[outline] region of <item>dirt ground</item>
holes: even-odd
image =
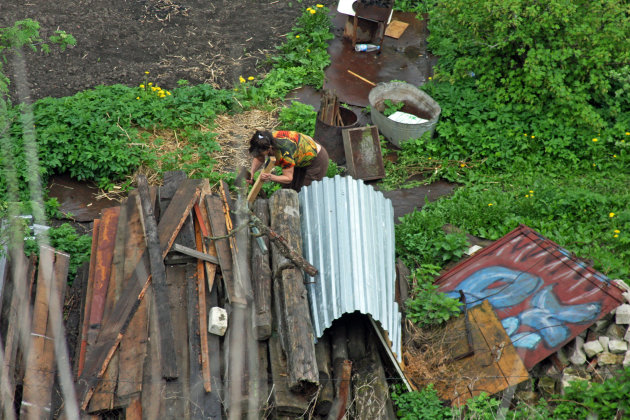
[[[55,0],[1,0],[0,5],[0,28],[9,26],[19,20],[30,18],[40,23],[42,36],[47,37],[59,28],[73,35],[77,41],[77,46],[64,52],[54,48],[49,55],[27,51],[27,76],[33,101],[47,96],[62,97],[99,85],[123,84],[131,86],[142,82],[148,70],[152,81],[166,89],[176,88],[178,80],[187,80],[192,84],[207,83],[219,88],[229,88],[238,82],[238,76],[262,75],[268,69],[267,58],[275,53],[275,46],[281,44],[303,10],[315,4],[299,0],[248,0],[242,1],[220,0]],[[337,1],[321,0],[317,2],[336,10]],[[11,76],[13,70],[9,64],[5,71]],[[12,86],[12,95],[15,100],[15,93]]]

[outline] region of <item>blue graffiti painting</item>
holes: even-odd
[[[515,270],[500,266],[491,266],[479,270],[468,277],[457,286],[457,290],[446,293],[451,297],[457,298],[461,289],[465,294],[468,307],[476,306],[486,299],[496,309],[508,308],[520,304],[534,294],[529,303],[529,307],[517,316],[512,316],[502,320],[502,324],[515,347],[534,350],[542,340],[548,347],[553,348],[561,344],[570,337],[571,331],[565,324],[569,323],[576,324],[590,322],[596,319],[601,310],[601,304],[595,302],[573,305],[562,305],[553,291],[554,285],[548,285],[541,289],[544,282],[540,277],[526,272]],[[522,325],[533,328],[533,331],[518,331]]]
[[[543,282],[541,278],[522,271],[513,270],[502,266],[490,266],[477,271],[459,284],[457,290],[447,293],[450,297],[455,298],[459,297],[458,289],[464,291],[468,308],[475,306],[487,299],[495,309],[499,309],[513,306],[522,302],[538,289],[542,286]]]

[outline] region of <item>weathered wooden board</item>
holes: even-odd
[[[128,210],[127,206],[123,205],[119,207],[119,213],[116,233],[114,242],[113,255],[111,263],[110,276],[103,313],[103,320],[110,316],[116,301],[118,300],[123,280],[123,267],[125,247],[124,249],[127,227],[127,216]],[[113,409],[115,392],[118,374],[118,365],[119,353],[117,350],[103,375],[103,379],[98,385],[88,407],[88,412],[93,412]]]
[[[187,176],[184,171],[179,170],[177,171],[168,171],[164,173],[163,184],[159,189],[159,206],[161,214],[167,208],[171,201],[174,194],[182,183],[186,180]],[[179,244],[193,249],[195,245],[192,221],[189,216],[185,222],[175,240],[175,244]],[[176,264],[192,262],[195,261],[190,256],[175,252],[170,251],[165,258],[165,264]]]
[[[213,241],[219,261],[221,269],[221,273],[228,301],[235,303],[236,298],[235,293],[232,253],[229,240],[226,236],[228,232],[226,225],[225,217],[223,211],[223,204],[220,197],[213,195],[206,195],[206,207],[213,237],[222,237]]]
[[[150,277],[148,252],[144,252],[141,260],[136,267],[131,278],[125,280],[125,287],[121,294],[122,298],[117,304],[112,316],[113,322],[109,323],[101,332],[95,344],[98,348],[86,362],[83,373],[77,384],[76,388],[78,399],[81,403],[81,408],[85,409],[92,394],[95,385],[104,372],[114,351],[120,342],[148,287]],[[168,252],[185,218],[198,198],[200,181],[187,180],[177,191],[173,200],[162,217],[158,226],[158,233],[163,256]]]
[[[199,336],[199,355],[200,370],[204,392],[211,392],[211,384],[210,367],[208,351],[208,330],[207,326],[206,297],[205,268],[205,262],[197,260],[196,293],[197,298],[195,314],[197,322],[196,328],[197,334],[190,334],[194,337]],[[195,237],[198,251],[202,251],[206,248],[203,243],[202,232],[202,220],[196,217],[195,220]],[[195,204],[195,212],[197,213],[199,206]],[[189,310],[192,305],[189,301]]]
[[[94,279],[96,263],[97,246],[99,242],[100,223],[100,219],[93,220],[91,251],[91,256],[89,266],[89,271],[84,299],[84,303],[82,315],[82,326],[80,338],[80,345],[76,372],[77,370],[77,377],[81,376],[84,366],[87,349],[88,334],[92,300],[92,296],[94,285]]]
[[[137,311],[131,320],[127,332],[123,337],[120,344],[120,349],[118,381],[116,393],[118,401],[117,405],[132,405],[133,401],[137,401],[137,395],[142,389],[143,368],[148,336],[148,308],[146,300],[142,300]],[[127,206],[127,217],[128,221],[125,242],[123,278],[129,278],[132,274],[146,248],[139,212],[136,201],[137,190],[133,190],[124,206]]]
[[[482,304],[468,310],[474,352],[472,356],[453,361],[450,366],[457,374],[448,381],[435,383],[435,388],[442,399],[452,401],[452,405],[464,405],[467,399],[478,395],[483,392],[492,395],[528,379],[529,376],[524,364],[512,345],[510,340],[492,307],[486,299]],[[465,349],[468,344],[464,342],[466,334],[465,327],[460,316],[457,330],[452,329],[450,335],[462,337],[462,343],[458,346],[451,346]]]
[[[271,370],[273,385],[273,397],[278,416],[300,416],[304,414],[308,408],[310,399],[304,395],[291,392],[288,385],[287,376],[287,362],[282,350],[278,336],[272,334],[269,340],[269,346]]]
[[[254,242],[251,247],[251,276],[254,298],[254,329],[255,335],[258,340],[267,340],[271,334],[272,330],[272,316],[271,301],[272,277],[270,263],[270,252],[263,253],[259,246]],[[267,200],[259,199],[254,202],[253,209],[254,214],[267,226],[269,223],[269,212]],[[268,251],[270,242],[268,236],[263,236],[262,239]]]
[[[162,374],[165,379],[172,379],[177,378],[178,374],[177,362],[175,356],[175,345],[171,311],[168,305],[168,293],[166,287],[166,269],[164,263],[164,259],[160,247],[161,246],[158,233],[158,227],[150,197],[147,178],[143,176],[139,176],[137,181],[138,183],[138,191],[142,205],[142,213],[143,223],[149,256],[152,284],[155,294],[156,303],[160,309],[158,313],[160,329],[160,354],[161,358]]]
[[[96,248],[96,256],[91,303],[90,308],[90,314],[88,334],[88,344],[94,344],[101,328],[110,277],[117,230],[120,211],[120,207],[112,207],[103,209]]]

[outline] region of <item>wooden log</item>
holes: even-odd
[[[177,366],[176,353],[172,320],[172,316],[168,302],[168,292],[166,288],[166,271],[162,254],[157,225],[149,193],[148,182],[145,176],[141,175],[137,178],[138,187],[138,191],[142,204],[142,215],[144,222],[145,234],[150,262],[152,283],[155,294],[156,303],[160,309],[158,313],[160,328],[160,354],[161,358],[162,374],[165,379],[172,379],[177,378],[179,374]]]
[[[10,275],[13,288],[9,310],[7,329],[5,335],[4,351],[1,368],[3,383],[0,393],[5,412],[5,418],[15,417],[13,398],[14,400],[16,382],[15,378],[16,368],[18,364],[17,357],[21,331],[23,344],[29,337],[29,328],[31,324],[30,305],[30,295],[27,295],[27,285],[30,264],[23,252],[21,245],[10,251]]]
[[[180,185],[188,178],[184,171],[179,170],[177,171],[168,171],[164,173],[163,184],[158,190],[160,215],[167,208]],[[191,216],[189,216],[184,223],[174,243],[191,248],[195,248],[194,229]],[[165,257],[165,264],[184,264],[195,261],[188,255],[179,253],[172,250]]]
[[[263,182],[260,176],[256,180],[254,184],[247,197],[247,201],[249,205],[253,204],[257,197],[262,187]],[[275,163],[276,159],[272,155],[267,161],[261,173],[270,173],[273,169],[275,167]]]
[[[269,339],[269,346],[271,370],[273,385],[273,398],[275,407],[278,416],[291,416],[294,418],[304,415],[307,411],[310,400],[303,394],[292,393],[288,386],[287,377],[288,373],[287,368],[287,361],[283,353],[279,339],[276,335],[272,335]]]
[[[224,388],[221,375],[221,337],[214,334],[208,334],[208,350],[210,366],[211,384],[211,394],[210,392],[211,405],[206,413],[208,419],[219,420],[223,418],[222,406],[222,402],[224,398],[223,391]],[[210,290],[206,300],[206,310],[218,305],[218,288],[215,287]]]
[[[133,405],[134,401],[139,401],[139,394],[142,390],[142,384],[144,361],[147,349],[148,327],[148,310],[147,301],[143,299],[131,320],[126,334],[122,337],[119,352],[119,371],[116,392],[117,406]],[[139,210],[136,204],[137,189],[130,193],[125,205],[127,209],[127,226],[124,249],[123,278],[127,279],[131,277],[133,272],[146,248]]]
[[[128,210],[127,206],[123,205],[119,207],[118,221],[115,235],[112,262],[111,260],[110,276],[103,313],[103,320],[110,316],[116,301],[118,300],[120,291],[122,287],[124,264],[125,243],[127,228],[127,214]],[[119,353],[117,350],[103,375],[103,379],[98,385],[88,407],[88,412],[93,412],[113,409],[114,405],[114,399],[118,375],[118,363]]]
[[[125,280],[125,288],[121,294],[122,298],[118,302],[112,316],[113,321],[108,324],[106,328],[102,330],[97,340],[98,351],[94,352],[91,358],[87,359],[83,373],[77,382],[76,390],[78,399],[81,403],[81,409],[85,410],[87,404],[93,393],[94,387],[103,373],[114,351],[119,344],[144,296],[150,281],[148,252],[144,252],[140,262],[136,267],[131,278]],[[178,190],[173,200],[161,218],[158,228],[162,256],[166,255],[185,219],[198,197],[200,182],[193,180],[186,180]]]
[[[276,283],[280,289],[276,295],[280,299],[284,320],[284,330],[278,332],[284,344],[287,358],[288,378],[289,388],[295,392],[312,393],[319,385],[319,376],[315,354],[313,333],[308,306],[306,289],[303,284],[303,277],[300,271],[295,268],[283,269],[281,277]]]
[[[301,225],[299,207],[298,195],[296,191],[289,189],[282,189],[273,193],[269,201],[270,229],[283,237],[289,248],[299,255],[302,256],[302,248]],[[293,262],[279,251],[277,244],[273,241],[272,248],[272,266],[274,278],[278,278],[281,274],[282,270],[294,267]]]
[[[315,407],[315,413],[321,416],[326,416],[330,411],[334,398],[334,393],[332,369],[332,365],[331,346],[329,337],[326,332],[318,341],[315,345],[315,351],[319,375],[319,381],[320,385],[317,399]]]
[[[52,387],[54,380],[55,370],[53,326],[49,316],[51,301],[53,299],[57,300],[55,307],[59,309],[63,307],[62,294],[65,290],[67,275],[69,256],[57,253],[51,248],[41,245],[36,295],[33,313],[33,324],[31,330],[31,341],[26,358],[26,371],[23,383],[23,392],[20,410],[20,418],[29,419],[39,419],[51,416]]]
[[[411,273],[409,269],[399,257],[396,261],[396,282],[395,299],[399,306],[402,312],[404,313],[405,303],[409,296],[409,280]]]
[[[88,344],[90,345],[94,343],[100,330],[103,317],[112,264],[120,207],[112,207],[103,209],[96,249],[95,273],[93,279],[92,302],[90,306],[90,314],[88,334]]]
[[[143,410],[142,415],[143,419],[152,420],[161,420],[162,407],[164,403],[163,393],[166,381],[162,378],[161,371],[159,364],[159,349],[157,339],[159,335],[159,327],[157,319],[157,310],[153,296],[153,291],[149,289],[143,302],[147,305],[148,337],[146,349],[146,356],[144,360],[142,386],[142,391],[140,394],[140,399]]]
[[[355,404],[355,418],[361,420],[384,419],[396,418],[391,400],[389,396],[389,387],[386,379],[385,370],[379,355],[376,340],[373,334],[367,334],[367,351],[365,357],[353,363],[352,387]]]
[[[270,381],[269,374],[269,358],[268,341],[258,341],[258,386],[257,390],[258,400],[258,406],[259,418],[265,419],[270,417],[271,408],[271,397],[269,387],[268,385]]]
[[[351,394],[350,390],[351,386],[351,380],[352,362],[349,360],[344,360],[340,366],[340,371],[337,380],[339,383],[336,399],[334,401],[328,416],[328,420],[341,420],[347,415],[346,411],[349,406],[349,402]]]
[[[266,340],[270,337],[272,330],[271,294],[272,278],[269,257],[269,253],[263,253],[261,249],[256,244],[252,244],[251,275],[254,298],[254,325],[255,335],[258,340]],[[253,209],[254,214],[260,219],[263,224],[269,225],[269,217],[268,200],[259,199],[254,202]],[[269,238],[263,235],[262,239],[267,249],[269,249]]]

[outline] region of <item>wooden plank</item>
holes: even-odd
[[[130,402],[125,409],[124,414],[126,420],[143,420],[142,411],[142,406],[140,398],[133,398]]]
[[[105,320],[110,316],[116,301],[118,300],[124,276],[123,269],[125,247],[124,247],[128,222],[128,207],[124,205],[119,207],[119,211],[117,228],[115,236],[113,254],[110,272],[109,287],[108,285],[103,317]],[[114,405],[114,398],[118,375],[118,367],[119,351],[116,352],[106,370],[102,380],[97,387],[88,407],[88,412],[92,412],[113,409]]]
[[[385,32],[385,36],[387,36],[396,39],[400,38],[409,25],[408,23],[397,20],[392,20],[387,26]]]
[[[190,394],[188,369],[183,367],[189,365],[188,336],[188,316],[186,290],[187,278],[195,273],[195,265],[189,264],[167,265],[166,272],[166,290],[168,294],[167,307],[178,309],[172,311],[173,340],[176,345],[174,354],[176,366],[181,367],[178,378],[166,381],[163,388],[163,397],[166,401],[163,408],[162,417],[170,419],[185,419],[190,408]],[[164,307],[158,306],[156,301],[156,308],[158,312],[163,311]],[[159,333],[163,332],[163,328],[160,324]]]
[[[230,244],[226,236],[228,232],[223,211],[223,206],[221,198],[215,195],[206,195],[206,205],[212,233],[212,237],[223,237],[213,241],[217,254],[228,301],[234,303],[236,298],[234,288],[233,263]]]
[[[217,257],[205,253],[201,251],[195,250],[179,244],[175,243],[173,246],[173,250],[190,256],[203,261],[209,262],[214,264],[218,264],[219,262]]]
[[[159,214],[163,213],[170,203],[175,193],[181,184],[188,178],[184,171],[179,170],[177,171],[168,171],[164,173],[163,185],[159,187]],[[195,247],[194,230],[190,216],[185,222],[175,240],[175,244],[179,244],[191,248]],[[190,256],[172,251],[167,254],[165,258],[165,264],[183,264],[195,261]]]
[[[65,289],[68,266],[68,255],[56,253],[53,248],[42,246],[40,250],[40,256],[36,294],[33,313],[33,324],[31,330],[31,341],[27,355],[26,370],[23,383],[23,393],[20,411],[20,418],[29,419],[39,419],[50,416],[51,410],[52,393],[55,371],[53,326],[49,314],[50,299],[57,299],[57,308],[63,308],[62,295]]]
[[[217,252],[213,242],[207,239],[211,236],[211,233],[205,199],[206,195],[211,194],[211,192],[207,178],[202,185],[201,192],[201,197],[198,204],[195,205],[195,214],[196,218],[199,223],[202,230],[203,242],[203,251],[208,254],[217,257]],[[206,278],[208,286],[208,291],[211,291],[213,287],[218,264],[206,262],[205,266],[206,272]]]
[[[234,296],[233,303],[246,305],[247,297],[252,297],[251,292],[246,284],[247,274],[244,272],[249,270],[249,260],[246,255],[250,247],[243,242],[249,238],[247,231],[240,231],[236,230],[232,220],[231,211],[231,207],[233,207],[233,203],[229,195],[229,188],[225,180],[220,180],[220,194],[223,206],[223,211],[226,224],[227,232],[234,233],[229,236],[228,240],[230,245],[233,264],[233,274]],[[239,257],[239,242],[243,246],[242,253]],[[237,236],[240,238],[237,242]],[[242,236],[245,232],[245,237]]]
[[[86,362],[83,373],[77,382],[77,395],[83,411],[93,393],[94,387],[103,373],[115,349],[119,344],[148,287],[150,278],[148,252],[144,252],[141,258],[141,262],[135,267],[131,278],[125,280],[125,287],[121,293],[122,298],[117,304],[112,316],[112,321],[102,330],[95,344],[98,348]],[[161,219],[158,228],[162,257],[169,250],[186,217],[199,196],[199,182],[192,180],[187,180],[176,193],[174,198]]]
[[[205,280],[205,265],[203,261],[197,261],[197,294],[198,298],[197,307],[198,331],[200,346],[200,356],[201,370],[203,382],[203,387],[206,392],[211,392],[211,384],[210,367],[208,355],[208,333],[207,322]],[[204,250],[202,233],[205,229],[201,224],[199,219],[195,217],[195,232],[198,250]],[[199,209],[198,205],[195,205],[195,210]]]
[[[346,159],[349,174],[356,179],[369,180],[381,179],[385,177],[385,173],[378,129],[375,125],[370,126],[346,129],[342,130],[342,134]]]
[[[139,176],[137,180],[138,186],[138,191],[142,204],[142,217],[144,221],[145,235],[147,242],[147,248],[149,256],[152,284],[155,294],[156,303],[159,308],[158,314],[160,329],[160,354],[161,358],[162,374],[165,379],[173,379],[178,377],[178,371],[171,310],[168,304],[168,292],[166,288],[166,269],[164,263],[164,258],[161,251],[157,223],[151,203],[147,179],[143,176]]]
[[[249,205],[252,205],[256,199],[262,187],[263,182],[259,174],[254,184],[247,197],[247,201]],[[271,156],[267,161],[261,173],[270,173],[275,166],[276,161],[275,157]],[[252,176],[255,174],[251,174]]]
[[[92,237],[89,271],[85,296],[84,299],[83,321],[80,339],[81,343],[79,351],[77,373],[77,377],[80,377],[83,370],[87,348],[87,339],[89,327],[89,323],[91,310],[92,296],[94,285],[94,277],[95,273],[97,248],[100,229],[100,219],[95,219],[93,222]]]
[[[147,344],[148,332],[148,308],[146,299],[141,302],[136,313],[131,320],[127,332],[123,337],[120,346],[119,369],[117,389],[117,405],[131,404],[137,400],[137,395],[142,389],[143,370]],[[123,278],[129,278],[146,248],[143,231],[141,226],[139,209],[136,205],[137,190],[133,190],[125,204],[127,208],[127,228],[125,242]]]
[[[222,402],[224,398],[223,391],[224,390],[221,374],[221,352],[222,354],[221,342],[222,338],[214,334],[208,334],[208,350],[210,367],[211,383],[212,390],[210,394],[210,398],[211,402],[206,413],[208,419],[219,420],[223,418],[223,407]],[[206,311],[213,307],[218,306],[218,287],[210,289],[206,301]]]
[[[269,346],[271,370],[273,385],[273,397],[278,416],[302,416],[307,410],[310,402],[309,398],[302,394],[297,394],[290,391],[287,379],[288,372],[286,359],[283,353],[279,339],[276,335],[272,335],[269,339]]]
[[[140,395],[141,404],[143,408],[142,419],[151,420],[161,420],[162,407],[164,403],[163,393],[166,381],[162,377],[159,362],[158,344],[159,328],[157,320],[157,310],[153,296],[153,292],[150,287],[144,300],[147,306],[148,314],[148,329],[147,352],[144,361],[142,391]]]
[[[120,207],[112,207],[103,209],[96,249],[96,256],[92,295],[92,302],[90,306],[90,314],[88,334],[88,344],[93,344],[101,328],[106,298],[110,277],[117,228],[120,211]]]

